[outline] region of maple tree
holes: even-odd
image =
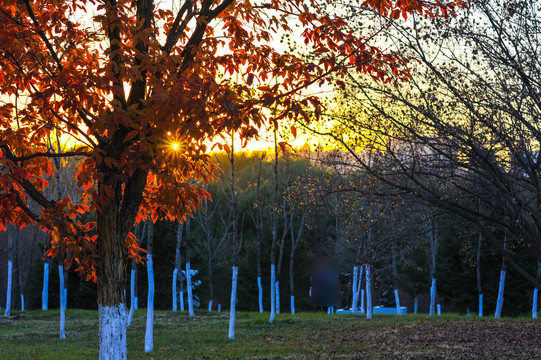
[[[183,219],[191,214],[209,194],[187,181],[194,177],[208,182],[213,179],[215,167],[209,160],[209,144],[222,134],[236,131],[244,140],[254,137],[263,125],[286,118],[308,119],[306,108],[321,112],[318,97],[298,94],[309,85],[325,83],[327,75],[353,68],[385,81],[407,78],[406,59],[396,53],[386,53],[351,32],[343,19],[318,12],[318,2],[294,0],[245,1],[183,1],[175,10],[165,9],[152,0],[42,0],[0,0],[0,211],[1,229],[7,222],[21,226],[36,222],[53,235],[48,255],[65,254],[65,266],[75,265],[87,279],[97,281],[100,312],[100,358],[126,358],[125,305],[126,268],[130,257],[142,257],[131,228],[150,212],[154,221],[159,217]],[[67,197],[57,201],[46,197],[47,177],[54,175],[52,159],[59,157],[83,157],[76,175],[77,184],[83,191],[79,202]],[[304,61],[293,54],[281,53],[272,46],[272,35],[293,31],[290,26],[292,16],[301,25],[304,39],[319,54],[325,54],[318,63]],[[456,3],[369,0],[360,5],[379,9],[380,14],[392,18],[418,12],[428,15],[441,14]],[[55,131],[78,140],[73,149],[56,154],[48,150],[45,139]],[[79,215],[95,212],[95,221],[82,222]],[[271,118],[264,109],[272,106],[280,110]],[[32,211],[28,204],[30,199],[40,205],[40,211]],[[181,144],[175,151],[172,143]]]

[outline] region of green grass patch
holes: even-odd
[[[541,358],[541,322],[524,319],[502,319],[469,317],[451,314],[441,316],[409,315],[403,316],[377,315],[370,321],[361,315],[329,315],[322,313],[279,314],[273,324],[268,323],[269,313],[237,313],[236,340],[227,339],[229,313],[198,311],[193,319],[184,312],[156,311],[154,322],[154,351],[148,355],[144,351],[144,340],[146,313],[143,308],[135,312],[133,325],[128,329],[128,359],[135,359],[431,359],[436,358],[465,359],[526,359]],[[74,359],[96,359],[98,355],[98,311],[78,310],[66,310],[66,340],[58,339],[59,312],[54,310],[46,311],[35,310],[22,313],[16,311],[9,317],[0,317],[0,359],[6,360],[33,359],[53,360]]]

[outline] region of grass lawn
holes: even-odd
[[[145,309],[136,310],[133,326],[128,329],[128,359],[541,359],[541,322],[527,319],[504,319],[496,321],[490,318],[482,318],[448,315],[430,317],[422,315],[391,316],[377,315],[370,322],[360,315],[328,315],[323,313],[279,314],[274,324],[268,324],[268,313],[237,313],[236,340],[227,339],[228,313],[199,311],[194,318],[189,318],[186,313],[163,311],[155,312],[154,331],[154,352],[148,354],[144,353]],[[0,316],[0,360],[52,359],[98,359],[98,311],[67,310],[66,339],[61,341],[58,337],[59,312],[54,310],[47,311],[35,310],[22,313],[13,310],[11,318]]]

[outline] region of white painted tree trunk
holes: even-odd
[[[360,307],[360,311],[363,315],[365,312],[365,289],[361,289],[360,295],[361,303]]]
[[[67,308],[67,293],[68,295],[67,287],[64,287],[63,290],[63,309],[66,310]],[[66,281],[65,277],[64,280],[65,281]]]
[[[280,294],[279,281],[276,281],[275,284],[275,294],[276,314],[280,314]]]
[[[211,299],[209,302],[208,311],[211,312],[212,310],[212,306],[213,302]]]
[[[273,323],[276,314],[275,309],[276,309],[275,304],[276,299],[275,296],[275,264],[271,264],[271,282],[270,286],[271,290],[271,309],[270,314],[269,323]]]
[[[433,278],[430,290],[430,304],[429,315],[434,315],[436,310],[435,308],[436,304],[435,305],[436,297],[436,280],[437,279]]]
[[[12,281],[13,275],[13,265],[11,260],[9,260],[8,263],[7,285],[6,300],[6,307],[5,311],[4,316],[10,316],[11,304]]]
[[[418,312],[418,295],[415,295],[414,302],[414,314],[417,314]]]
[[[44,274],[43,280],[42,301],[42,310],[48,310],[48,302],[49,280],[50,266],[48,262],[44,262],[44,270],[43,274]]]
[[[235,318],[236,312],[235,308],[236,302],[237,282],[238,278],[238,267],[233,265],[232,272],[232,285],[230,303],[230,309],[229,328],[228,335],[229,339],[235,339]]]
[[[290,300],[291,314],[295,314],[295,296],[293,295],[291,295]]]
[[[179,294],[180,304],[180,309],[181,311],[185,311],[184,300],[184,291],[181,291],[179,292],[180,296]]]
[[[24,311],[25,310],[24,299],[24,295],[22,294],[20,295],[21,301],[21,311]]]
[[[441,304],[437,304],[437,312],[438,316],[441,316]]]
[[[483,294],[479,294],[479,308],[478,313],[479,317],[483,317]]]
[[[533,319],[537,319],[538,301],[538,290],[539,289],[535,288],[533,293],[532,312],[532,317]]]
[[[258,292],[259,308],[259,312],[262,313],[263,313],[264,310],[263,305],[263,289],[261,280],[261,276],[258,276],[257,282],[258,284]]]
[[[495,313],[494,317],[496,318],[500,318],[504,300],[504,291],[505,283],[506,271],[502,270],[500,275],[500,279],[498,295]]]
[[[62,265],[59,265],[58,270],[59,268],[59,284],[60,290],[59,288],[60,296],[60,339],[65,339],[65,309],[64,304],[65,302],[64,297],[66,293],[65,294],[64,287],[64,270]]]
[[[138,308],[138,296],[135,296],[134,300],[135,298],[134,307],[136,311]]]
[[[366,315],[367,319],[372,319],[372,301],[371,286],[371,282],[370,265],[366,265],[366,295],[367,299],[366,303],[367,303]]]
[[[99,336],[100,340],[99,347],[99,360],[127,360],[126,330],[127,320],[127,312],[125,304],[121,304],[117,306],[105,306],[99,305]]]
[[[358,303],[359,292],[358,291],[358,282],[359,268],[358,266],[354,266],[353,270],[352,291],[352,301],[351,310],[353,314],[356,311]]]
[[[400,306],[400,301],[398,289],[395,289],[394,291],[395,299],[397,314],[397,315],[401,315]]]
[[[155,290],[153,270],[152,255],[148,253],[147,257],[148,261],[147,262],[148,289],[147,302],[147,317],[146,321],[145,344],[145,352],[149,352],[153,351],[153,323],[154,301],[154,294]]]
[[[178,269],[175,268],[173,272],[172,287],[172,311],[177,311],[177,289],[176,291],[177,285],[177,281]]]
[[[190,262],[186,262],[186,272],[187,288],[188,300],[189,316],[192,317],[194,316],[193,298],[192,291],[191,270],[190,266]]]
[[[134,309],[135,311],[136,306],[135,287],[135,275],[136,271],[135,269],[131,269],[130,290],[130,308],[127,322],[127,326],[131,326],[133,319]]]
[[[358,282],[356,287],[357,289],[357,295],[358,299],[360,297],[360,311],[363,315],[365,312],[365,289],[362,288],[362,279],[364,266],[359,266]]]

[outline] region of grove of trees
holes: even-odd
[[[539,1],[394,1],[374,0],[346,3],[291,0],[233,1],[188,0],[166,4],[147,0],[42,0],[0,0],[0,214],[2,283],[6,317],[13,307],[61,307],[60,338],[65,337],[65,309],[70,306],[99,308],[100,359],[127,359],[126,329],[138,304],[147,307],[145,351],[153,351],[153,307],[178,309],[186,303],[191,317],[196,305],[230,309],[229,338],[235,338],[235,309],[269,311],[271,323],[283,310],[309,309],[310,269],[314,259],[329,258],[339,266],[343,306],[357,310],[357,303],[371,318],[373,302],[392,294],[398,313],[402,304],[434,312],[494,309],[495,315],[537,312],[537,296],[541,273],[541,197],[540,176]],[[251,153],[237,149],[265,132],[274,134],[272,151]],[[320,146],[293,151],[285,142],[302,130],[317,136]],[[294,35],[299,31],[304,46],[283,51],[276,41],[285,34]],[[327,99],[314,94],[318,85],[334,88]],[[504,308],[504,298],[513,298],[514,308]]]

